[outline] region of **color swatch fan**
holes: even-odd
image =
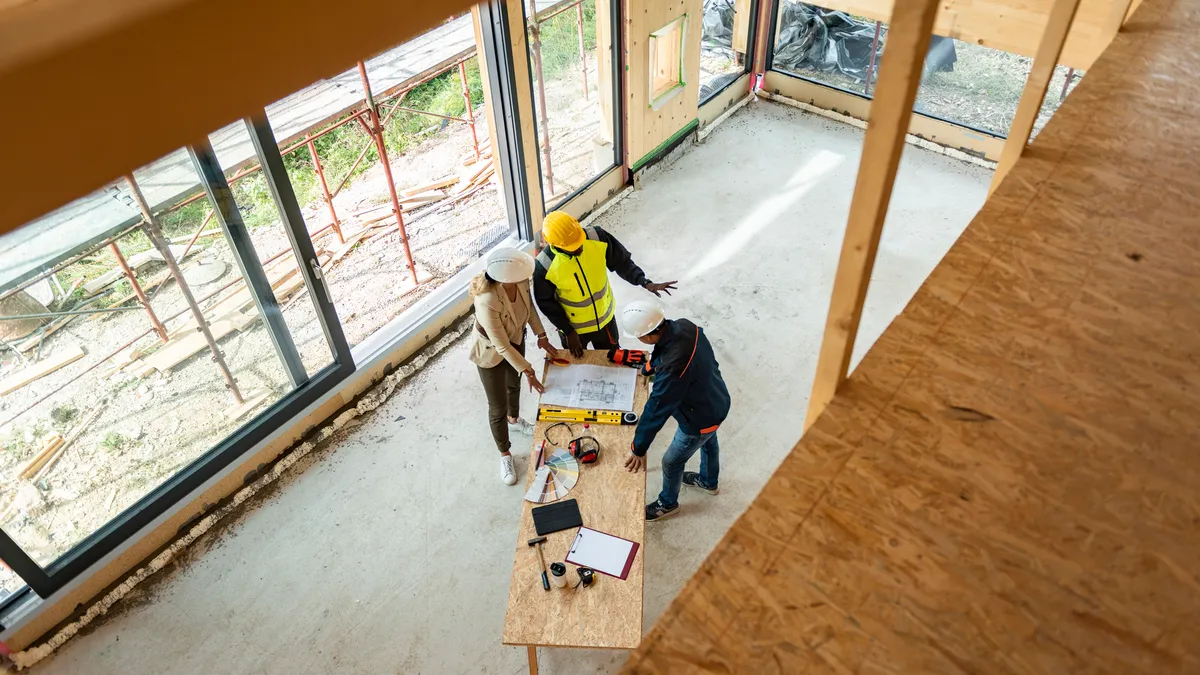
[[[579,466],[577,460],[564,450],[558,449],[553,452],[545,462],[543,466],[539,467],[531,485],[525,496],[526,500],[536,503],[547,503],[565,497],[578,480]]]

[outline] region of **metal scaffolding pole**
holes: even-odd
[[[476,129],[471,100],[466,70],[465,61],[459,63],[459,72],[461,81],[467,119],[467,122],[470,127],[475,158],[478,160],[480,156],[479,144]]]
[[[325,175],[316,150],[313,140],[306,133],[306,142],[323,194],[326,203],[332,219],[332,226],[340,244],[344,244],[345,240],[341,229],[339,220],[334,206],[333,199],[328,187]]]
[[[419,285],[416,268],[412,255],[408,237],[404,223],[402,209],[395,185],[385,145],[383,130],[378,112],[378,108],[373,96],[364,62],[358,61],[358,67],[364,90],[366,104],[369,110],[369,124],[364,121],[364,124],[375,139],[377,151],[384,170],[385,177],[401,237],[406,260],[415,286]]]
[[[137,299],[148,315],[155,331],[163,343],[168,342],[169,338],[165,328],[156,315],[134,272],[130,267],[115,241],[110,243],[110,247],[123,273],[130,284]]]
[[[578,41],[580,58],[580,64],[582,76],[583,91],[584,101],[589,100],[589,88],[587,74],[586,52],[585,48],[584,29],[584,13],[582,2],[576,5],[577,13]]]
[[[1069,68],[1064,81],[1060,96],[1060,103],[1067,97],[1071,83],[1075,73],[1075,68]]]
[[[153,244],[162,256],[188,305],[197,323],[198,328],[204,336],[212,354],[237,404],[243,404],[244,400],[204,316],[202,311],[187,284],[155,218],[132,173],[125,176],[128,186],[141,212],[145,222],[143,228]]]
[[[874,74],[878,49],[878,45],[881,32],[881,22],[876,21],[875,26],[874,34],[864,85],[864,93],[870,95],[872,81]]]
[[[543,73],[540,37],[540,27],[535,18],[530,27],[531,32],[538,92],[540,125],[543,138],[543,149],[545,169],[545,176],[548,196],[555,194],[551,156],[550,134]]]

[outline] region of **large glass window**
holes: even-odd
[[[546,210],[550,210],[593,179],[618,164],[616,137],[615,54],[613,35],[615,3],[610,0],[526,0],[525,19],[530,64],[533,75],[533,96],[536,111],[542,185]]]
[[[59,588],[354,371],[350,349],[521,226],[529,227],[518,191],[500,183],[496,166],[513,166],[512,130],[491,133],[472,18],[466,14],[271,105],[257,119],[229,124],[196,147],[183,149],[0,239],[0,560],[0,601],[25,583],[42,596]],[[497,70],[491,88],[510,93],[513,75],[505,54],[495,49],[483,53]],[[596,101],[596,56],[590,61],[591,101]],[[576,7],[590,23],[598,0]],[[597,50],[594,25],[580,48]],[[606,164],[616,161],[610,137]],[[484,30],[489,45],[501,38]]]
[[[1007,136],[1032,65],[1032,58],[940,36],[934,36],[927,57],[914,108],[916,112],[1001,136]],[[1060,65],[1055,71],[1035,127],[1035,132],[1041,129],[1065,96],[1064,85],[1070,69]]]
[[[384,52],[326,81],[318,82],[266,108],[274,132],[281,142],[290,180],[306,218],[313,223],[318,248],[330,256],[330,271],[326,277],[350,344],[355,346],[413,305],[512,232],[494,163],[494,153],[471,15],[465,13],[416,38]],[[272,232],[273,208],[260,177],[252,175],[238,181],[238,195],[247,195],[247,220]],[[388,165],[380,161],[379,134]]]
[[[700,70],[700,103],[704,102],[718,93],[749,70],[752,37],[753,0],[705,0],[703,4]]]
[[[792,0],[783,0],[779,3],[772,63],[773,68],[841,89],[869,96],[874,80],[887,28],[882,24],[844,13]]]
[[[214,133],[209,144],[177,152],[0,239],[0,448],[0,554],[6,565],[0,587],[7,595],[26,582],[43,594],[61,585],[267,434],[266,421],[286,419],[353,370],[348,349],[319,279],[331,255],[315,250],[288,185],[279,186],[283,164],[265,121],[253,135],[243,121]],[[228,179],[254,172],[268,188],[271,215],[256,225],[249,201],[229,190]]]
[[[1000,136],[1007,135],[1032,64],[1031,58],[941,36],[934,36],[927,55],[914,108],[915,112]],[[801,2],[783,0],[779,5],[772,68],[867,97],[872,95],[887,37],[887,24]],[[1055,72],[1035,127],[1035,133],[1042,127],[1083,73],[1060,65]]]

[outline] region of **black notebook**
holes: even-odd
[[[536,533],[540,536],[559,531],[582,526],[581,515],[575,498],[533,508],[532,513]]]

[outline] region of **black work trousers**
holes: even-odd
[[[579,333],[578,336],[582,345],[586,349],[607,350],[619,348],[619,335],[617,325],[617,321],[614,319],[598,331],[586,333]]]
[[[519,414],[521,375],[506,360],[502,360],[496,366],[489,368],[477,367],[485,392],[488,404],[489,425],[497,448],[501,453],[509,451],[510,447],[508,417],[517,418]],[[524,344],[514,346],[523,356]]]

